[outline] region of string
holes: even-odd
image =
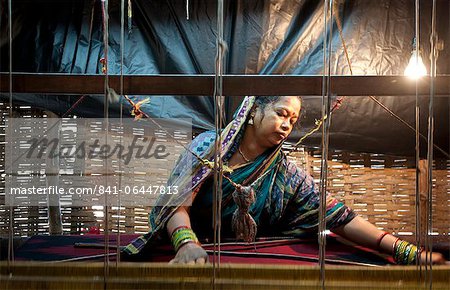
[[[426,263],[429,264],[429,273],[428,278],[429,284],[429,288],[432,289],[432,259],[431,255],[432,245],[433,219],[432,215],[433,191],[433,153],[434,131],[434,105],[435,89],[436,67],[436,63],[438,55],[438,50],[436,46],[437,42],[436,19],[436,0],[433,0],[432,4],[432,8],[430,44],[430,96],[429,105],[428,128],[428,136],[427,159],[428,169],[427,210],[427,228]]]
[[[86,96],[87,95],[82,95],[68,110],[60,117],[62,118],[66,117],[69,113],[71,113],[73,109],[77,107],[84,99]]]
[[[147,100],[139,101],[138,103],[134,103],[127,95],[122,96],[128,101],[133,108],[131,114],[136,116],[137,119],[144,117],[148,119],[161,130],[165,132],[168,136],[172,138],[176,143],[182,147],[199,161],[202,165],[207,167],[212,170],[214,170],[214,163],[206,159],[201,158],[198,154],[193,151],[184,144],[180,142],[176,137],[163,127],[146,113],[140,109],[140,105]],[[229,166],[223,165],[223,173],[230,173],[233,171]]]
[[[13,115],[13,108],[12,110],[13,103],[12,80],[12,75],[13,71],[12,64],[12,0],[8,0],[8,21],[9,59],[9,113],[10,121],[12,121]],[[14,226],[14,220],[13,218],[14,206],[13,204],[9,206],[9,228],[8,251],[8,266],[10,274],[11,272],[11,268],[14,263],[14,249],[13,245],[14,233],[13,234]],[[12,143],[10,141],[8,147],[11,157],[12,155]],[[12,159],[8,167],[12,169]]]
[[[224,22],[224,4],[223,0],[218,0],[217,5],[217,33],[216,52],[215,67],[214,90],[215,116],[215,127],[216,133],[214,157],[214,177],[213,216],[214,231],[213,264],[213,289],[215,289],[215,284],[217,272],[220,268],[220,251],[221,211],[222,189],[223,165],[223,161],[221,157],[222,146],[221,127],[222,127],[224,108],[223,109],[224,100],[222,87],[223,83],[223,61],[226,45],[223,36],[224,32],[223,28]],[[216,259],[216,253],[217,255],[217,262]]]
[[[415,161],[416,166],[415,177],[415,194],[416,228],[416,240],[415,242],[419,250],[422,244],[421,237],[421,219],[420,196],[420,187],[419,189],[420,171],[419,165],[420,159],[420,138],[419,134],[420,128],[420,109],[419,105],[418,84],[418,77],[415,80],[415,146]],[[420,48],[420,28],[419,24],[420,20],[419,7],[419,0],[415,0],[415,28],[416,50],[416,66],[418,61],[418,56]],[[420,284],[422,277],[422,262],[419,256],[416,260],[417,268],[419,272],[418,279],[418,283]]]
[[[324,67],[322,81],[322,119],[324,123],[322,127],[322,149],[320,177],[319,215],[318,234],[319,252],[320,282],[323,290],[325,287],[325,265],[326,243],[326,222],[325,218],[326,212],[326,198],[328,166],[328,150],[329,138],[330,118],[329,114],[331,109],[331,82],[331,55],[332,33],[333,23],[331,17],[328,26],[328,15],[332,16],[333,0],[324,0],[324,29],[323,52],[323,61]]]
[[[120,80],[119,117],[119,126],[121,130],[119,133],[119,143],[122,149],[123,143],[123,136],[124,132],[123,121],[123,105],[122,101],[123,93],[124,74],[123,70],[124,64],[124,45],[125,23],[125,0],[121,0],[121,27],[120,54],[121,52],[120,61]],[[117,208],[117,244],[119,245],[121,244],[120,223],[121,200],[121,196],[119,193],[118,197]],[[122,189],[122,160],[120,159],[118,163],[119,172],[118,187]],[[120,261],[120,250],[118,247],[116,250],[117,254],[116,263],[116,269]],[[128,17],[131,17],[130,13],[128,13]],[[131,26],[129,26],[129,31],[131,30]],[[131,9],[131,7],[128,8]]]
[[[109,102],[108,95],[109,91],[108,58],[108,43],[109,45],[108,33],[109,29],[108,24],[109,19],[108,4],[108,0],[101,0],[102,15],[103,25],[103,35],[104,57],[104,65],[103,72],[105,77],[104,80],[104,115],[105,137],[105,144],[107,145],[108,141],[109,119],[108,121],[109,115],[109,106],[108,108]],[[104,260],[104,288],[106,289],[108,275],[109,261],[109,254],[108,256],[109,248],[109,227],[108,204],[108,196],[106,193],[104,196],[104,241],[105,245],[104,252],[105,253]],[[108,169],[107,158],[104,161],[104,170],[106,170],[106,176],[108,176]],[[107,184],[107,178],[105,178],[106,186]]]
[[[398,120],[410,129],[415,133],[416,133],[416,129],[409,124],[404,120],[383,104],[373,96],[369,96],[370,99],[372,100],[386,111],[392,116]],[[450,158],[450,155],[436,144],[433,144],[433,147],[438,150],[448,158]],[[426,141],[428,142],[427,137],[423,135],[420,131],[417,131],[417,134]]]

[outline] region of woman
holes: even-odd
[[[222,132],[223,163],[233,170],[223,181],[222,216],[221,227],[223,236],[235,236],[250,242],[256,233],[265,236],[275,235],[298,236],[317,233],[319,196],[312,178],[288,160],[281,150],[281,145],[291,132],[300,114],[301,104],[300,97],[247,97],[238,110],[233,121]],[[193,152],[205,160],[212,160],[215,135],[212,131],[198,135],[192,143],[189,151],[178,162],[172,173],[169,184],[178,184],[182,190],[180,195],[164,202],[167,206],[153,208],[150,218],[153,232],[136,240],[124,250],[130,254],[141,251],[149,239],[162,238],[165,230],[172,241],[177,254],[171,263],[204,263],[208,261],[208,255],[198,242],[196,234],[203,237],[210,236],[213,231],[211,222],[213,185],[210,169],[201,162],[192,162],[193,173],[186,174],[191,165],[189,162]],[[413,245],[399,240],[395,237],[379,230],[375,226],[355,215],[353,211],[330,196],[326,198],[326,223],[328,229],[354,242],[395,256],[397,262],[403,264],[411,264],[415,262],[417,248]],[[433,263],[444,263],[442,254],[433,253],[432,258]],[[192,207],[175,205],[186,204],[192,199]],[[421,259],[425,260],[425,253],[419,252]]]

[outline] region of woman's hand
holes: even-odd
[[[435,265],[439,265],[446,264],[446,262],[447,262],[442,254],[437,252],[432,252],[431,255],[431,263]],[[421,263],[424,264],[427,262],[430,263],[430,256],[428,252],[428,261],[426,257],[427,253],[424,251],[423,251],[420,256]]]
[[[181,246],[176,255],[169,263],[171,264],[175,263],[186,264],[204,264],[208,262],[209,260],[208,255],[204,249],[199,245],[195,243],[186,243],[185,245]]]
[[[168,263],[193,264],[205,264],[208,260],[208,256],[206,252],[200,245],[195,242],[197,239],[191,229],[192,235],[189,235],[189,237],[192,241],[181,245],[178,250],[176,256]],[[168,233],[172,238],[172,244],[173,242],[173,236],[174,231],[178,228],[190,229],[191,228],[189,216],[185,207],[179,207],[172,216],[169,220],[167,224],[167,229]]]

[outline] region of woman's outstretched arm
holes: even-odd
[[[392,255],[394,254],[394,248],[398,242],[397,238],[378,229],[371,223],[356,215],[348,224],[333,229],[333,232],[347,239],[360,245],[365,246],[384,253]],[[434,264],[444,264],[445,260],[441,253],[432,253],[431,259]],[[426,253],[422,252],[420,257],[423,263],[425,263],[425,257]]]

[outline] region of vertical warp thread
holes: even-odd
[[[420,171],[419,167],[420,155],[420,137],[419,133],[420,129],[420,113],[418,87],[419,83],[417,77],[415,80],[415,147],[416,168],[415,175],[415,203],[416,225],[416,244],[419,249],[422,243],[421,236],[422,235],[421,230],[422,227],[421,222],[420,194],[419,181]],[[416,62],[418,62],[418,56],[420,49],[420,28],[419,24],[420,20],[419,13],[419,0],[415,0],[415,28],[416,50]],[[416,260],[417,269],[419,272],[418,279],[418,283],[421,284],[422,274],[422,264],[419,256]]]
[[[427,207],[427,246],[426,261],[429,267],[429,275],[427,276],[428,280],[429,288],[432,289],[432,258],[431,254],[432,246],[432,238],[433,224],[432,209],[433,195],[432,197],[433,178],[432,174],[433,168],[433,154],[434,132],[434,104],[435,88],[436,68],[436,64],[438,51],[436,45],[437,40],[436,23],[436,0],[433,0],[432,5],[431,29],[430,42],[430,98],[429,105],[428,128],[428,140],[427,152],[428,174],[428,183],[427,198],[428,202]]]
[[[107,144],[109,125],[108,119],[109,107],[108,108],[109,101],[108,97],[109,91],[108,68],[108,41],[109,43],[108,34],[109,29],[108,24],[109,19],[108,4],[108,0],[101,0],[102,11],[103,31],[103,40],[104,50],[105,68],[104,73],[105,77],[104,82],[104,117],[105,139],[105,144]],[[108,252],[109,246],[108,223],[109,225],[108,208],[108,199],[106,194],[104,197],[104,239],[104,289],[106,289],[108,275],[109,261],[109,257]],[[107,187],[108,170],[107,158],[104,161],[104,167],[106,178],[105,177]]]
[[[222,141],[220,131],[221,131],[223,111],[223,92],[222,88],[223,78],[223,58],[226,46],[223,37],[223,29],[224,15],[223,10],[224,4],[223,0],[218,0],[217,5],[217,34],[215,67],[214,90],[215,116],[215,127],[216,133],[214,161],[214,188],[213,205],[214,245],[213,274],[213,289],[215,289],[215,284],[217,272],[220,268],[220,245],[221,213],[222,186],[223,174],[223,162],[221,156],[222,146]],[[216,267],[216,253],[217,257],[218,267]]]
[[[121,52],[120,61],[120,82],[119,115],[120,129],[123,131],[119,131],[119,142],[121,147],[123,144],[123,136],[124,132],[123,125],[123,108],[122,99],[124,94],[123,91],[123,83],[124,75],[123,71],[124,61],[124,48],[125,14],[125,0],[121,0],[121,13],[120,46],[120,54]],[[117,241],[116,254],[117,252],[116,261],[116,269],[120,261],[120,246],[121,242],[120,227],[120,220],[121,200],[121,196],[119,193],[118,197],[117,208]],[[118,187],[121,188],[122,184],[122,163],[121,159],[118,160],[119,174]]]
[[[333,23],[331,17],[328,26],[328,20],[329,15],[332,15],[333,1],[331,0],[324,0],[324,29],[323,52],[323,59],[324,67],[322,81],[322,120],[324,120],[324,124],[322,127],[322,141],[321,145],[322,149],[320,177],[319,215],[319,224],[318,228],[319,232],[318,238],[319,246],[320,281],[322,289],[325,289],[325,263],[326,241],[326,219],[325,221],[326,212],[327,169],[328,148],[329,140],[330,117],[331,100],[330,88],[331,76],[331,51],[332,29]]]
[[[13,115],[12,104],[13,106],[12,83],[13,72],[12,65],[12,0],[8,0],[8,23],[9,57],[9,117],[11,122]],[[8,264],[9,272],[11,273],[11,267],[14,262],[14,255],[13,240],[14,236],[13,229],[14,225],[13,218],[14,205],[9,205],[9,228],[8,233],[9,231],[8,248]],[[12,157],[12,146],[11,141],[8,145],[9,152]],[[9,167],[12,171],[12,161]]]

